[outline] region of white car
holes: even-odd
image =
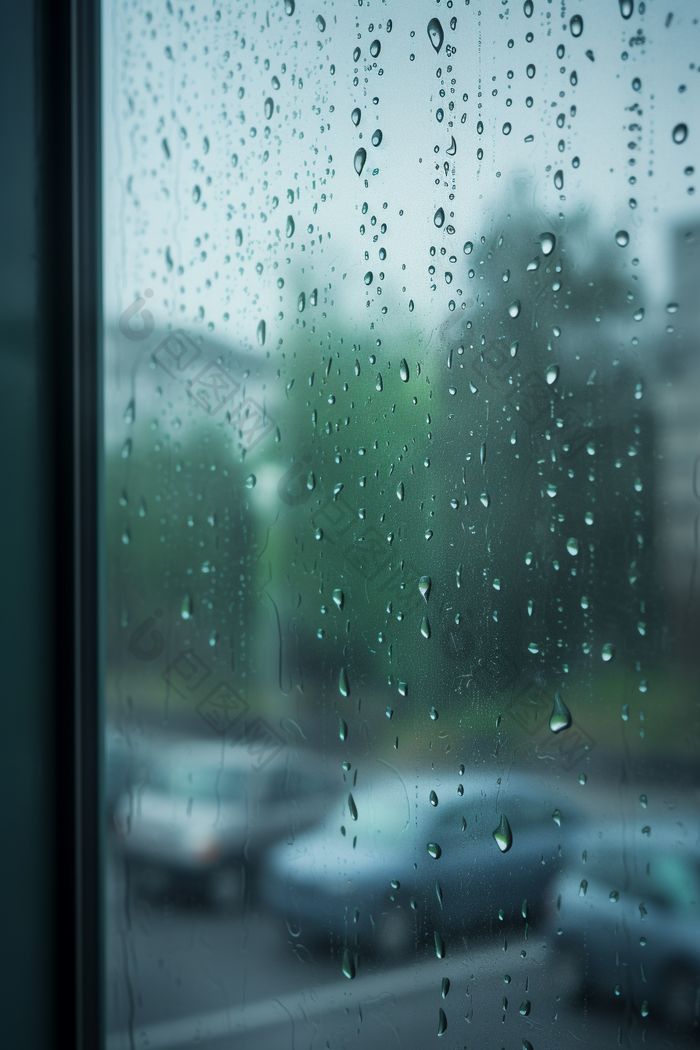
[[[249,876],[260,849],[280,837],[290,840],[323,810],[324,782],[312,755],[300,760],[289,752],[266,768],[257,772],[244,745],[219,741],[166,741],[153,746],[148,756],[142,755],[142,779],[121,794],[114,808],[114,823],[118,844],[137,884],[152,895],[178,893],[188,897],[205,897],[217,905],[231,904],[240,898],[243,887],[244,868]]]

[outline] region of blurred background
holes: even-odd
[[[698,731],[700,375],[697,352],[700,213],[695,206],[698,18],[690,0],[669,11],[645,2],[402,3],[149,6],[103,3],[104,541],[104,916],[108,1046],[417,1046],[443,1035],[455,1046],[682,1045],[695,1039],[700,1025]]]

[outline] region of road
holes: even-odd
[[[183,909],[131,901],[118,857],[109,858],[107,888],[107,1050],[173,1050],[193,1046],[210,1050],[232,1047],[242,1050],[301,1050],[307,1048],[385,1050],[389,1047],[420,1050],[437,1040],[441,1008],[447,1023],[440,1047],[527,1050],[524,1039],[536,1050],[594,1045],[598,1048],[684,1046],[684,1040],[664,1032],[662,1027],[609,1005],[592,1008],[581,994],[573,967],[532,932],[526,940],[523,929],[491,945],[483,945],[438,959],[434,952],[407,958],[361,960],[354,980],[343,976],[340,957],[328,958],[328,948],[308,947],[289,935],[283,920],[250,907],[233,914],[220,914],[203,906]],[[449,992],[442,998],[443,978],[449,979]],[[531,1004],[529,1014],[520,1013],[526,1000]]]

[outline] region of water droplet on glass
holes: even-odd
[[[397,486],[396,493],[398,499],[403,501],[405,493],[404,486],[403,482],[399,482]]]
[[[426,603],[428,602],[431,588],[431,578],[428,576],[422,576],[419,581],[419,591]]]
[[[333,592],[333,600],[339,610],[342,610],[344,602],[344,593],[341,588],[336,588]]]
[[[431,842],[427,844],[427,850],[429,854],[432,858],[437,860],[441,857],[442,851],[440,846],[436,843]]]
[[[495,841],[502,853],[508,852],[512,845],[512,832],[507,817],[502,813],[498,827],[492,833]]]
[[[346,741],[348,732],[348,727],[346,722],[343,718],[339,718],[339,737],[341,741]]]
[[[302,312],[305,310],[306,300],[305,294],[302,290],[298,296],[297,305],[298,312]]]
[[[570,712],[563,700],[560,693],[556,691],[552,711],[549,722],[550,731],[558,733],[571,727],[572,721],[572,717]]]
[[[439,53],[444,41],[444,32],[441,23],[437,18],[433,17],[429,22],[427,28],[427,32],[431,43],[436,52]]]
[[[444,942],[440,934],[436,931],[434,931],[434,939],[437,957],[441,959],[445,957],[445,947]]]
[[[350,691],[349,683],[347,673],[345,667],[343,667],[340,672],[339,681],[339,690],[342,696],[347,697]]]
[[[617,903],[619,900],[619,893],[616,889],[609,892],[609,899],[611,903]]]
[[[587,892],[588,887],[588,883],[586,879],[582,879],[580,884],[579,891],[579,896],[585,896]]]
[[[383,138],[383,134],[380,129],[376,129],[372,135],[371,141],[373,146],[378,147],[381,143]]]
[[[245,484],[245,488],[251,489],[255,487],[257,478],[254,474],[250,474],[246,479]]]
[[[286,231],[285,229],[287,239],[291,239],[293,237],[295,230],[295,225],[293,217],[289,215],[286,221]]]
[[[578,554],[579,550],[578,540],[572,537],[568,539],[566,546],[567,550],[570,555],[575,556]]]
[[[409,378],[409,367],[405,358],[401,359],[399,370],[400,377],[403,382],[408,382]]]
[[[264,103],[264,112],[266,120],[271,120],[274,112],[274,103],[272,97],[267,97]]]
[[[182,619],[187,620],[191,618],[193,611],[193,605],[191,596],[187,595],[183,599],[181,610],[181,615]]]
[[[425,639],[429,639],[431,634],[429,622],[426,616],[422,620],[420,630],[422,635]]]
[[[533,0],[525,0],[523,7],[524,12],[525,16],[529,18],[532,16],[534,8]]]
[[[445,219],[445,215],[444,211],[441,207],[436,210],[434,217],[434,223],[437,228],[441,228],[443,226]]]
[[[358,813],[356,805],[352,793],[350,793],[348,797],[348,807],[351,817],[353,821],[358,821]]]
[[[431,789],[429,797],[430,804],[435,807],[439,806],[438,805],[438,797],[435,791]]]
[[[373,280],[373,271],[367,271],[364,276],[364,283],[368,286],[372,284]]]
[[[264,346],[266,338],[266,322],[263,320],[261,320],[258,325],[257,330],[257,340],[260,346]]]
[[[580,37],[583,31],[583,18],[577,14],[570,19],[570,30],[573,37]]]
[[[629,235],[627,231],[623,230],[619,230],[615,235],[615,239],[618,246],[622,247],[626,247],[629,243]]]
[[[356,152],[354,156],[354,168],[358,176],[361,175],[366,162],[367,156],[366,150],[361,147]]]
[[[605,662],[608,662],[612,660],[615,654],[614,646],[610,643],[607,643],[602,646],[601,653],[602,660]]]
[[[519,300],[516,299],[509,305],[508,310],[510,317],[515,319],[519,316],[521,308],[521,304]]]
[[[379,56],[381,49],[381,44],[379,40],[375,39],[370,45],[370,53],[373,58],[377,58]]]
[[[559,809],[555,809],[552,815],[552,818],[559,828],[561,826],[561,814]]]
[[[355,126],[359,126],[361,119],[361,112],[360,108],[353,108],[351,115],[351,120]]]
[[[559,376],[559,366],[554,364],[549,366],[546,373],[546,381],[548,385],[553,385],[557,380]]]
[[[430,710],[430,717],[432,721],[437,721],[439,718],[439,714],[437,710],[433,705]]]
[[[316,19],[316,23],[318,28],[320,32],[324,32],[326,28],[326,22],[322,15],[318,15]]]
[[[540,244],[543,255],[548,256],[554,251],[556,244],[556,238],[554,234],[547,232],[540,234]]]
[[[564,181],[564,177],[563,170],[560,169],[555,172],[554,179],[553,178],[555,188],[561,191],[563,189]]]
[[[680,144],[685,143],[688,133],[687,125],[683,123],[679,123],[674,128],[672,134],[673,143]]]
[[[295,9],[295,0],[284,0],[284,7],[285,13],[289,16],[293,16]]]
[[[447,1028],[448,1024],[444,1010],[441,1007],[439,1010],[439,1015],[437,1035],[442,1036],[445,1032]],[[437,956],[441,958],[443,956]]]
[[[463,251],[465,255],[471,254],[473,250],[473,244],[471,241],[467,241],[463,247]]]
[[[123,416],[125,423],[130,424],[134,422],[135,416],[135,405],[133,397],[127,405],[125,410]]]
[[[443,977],[441,987],[441,995],[444,1000],[449,992],[450,986],[450,981],[448,977]]]
[[[525,999],[527,1000],[523,1000],[519,1009],[519,1013],[523,1016],[527,1016],[530,1014],[531,1006],[530,1000]]]
[[[342,970],[343,974],[349,979],[353,979],[355,976],[355,967],[353,958],[349,950],[344,948]]]
[[[633,0],[619,0],[620,11],[623,19],[629,19],[633,13],[634,7]]]
[[[122,447],[121,453],[121,457],[125,459],[129,457],[132,451],[133,444],[131,439],[127,438]]]

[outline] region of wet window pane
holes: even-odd
[[[423,1047],[442,1035],[452,1047],[685,1046],[700,1024],[697,635],[700,624],[700,374],[697,351],[700,214],[694,200],[698,168],[699,16],[691,0],[666,8],[643,0],[491,3],[437,2],[149,4],[104,2],[104,484],[105,954],[108,1046]]]

